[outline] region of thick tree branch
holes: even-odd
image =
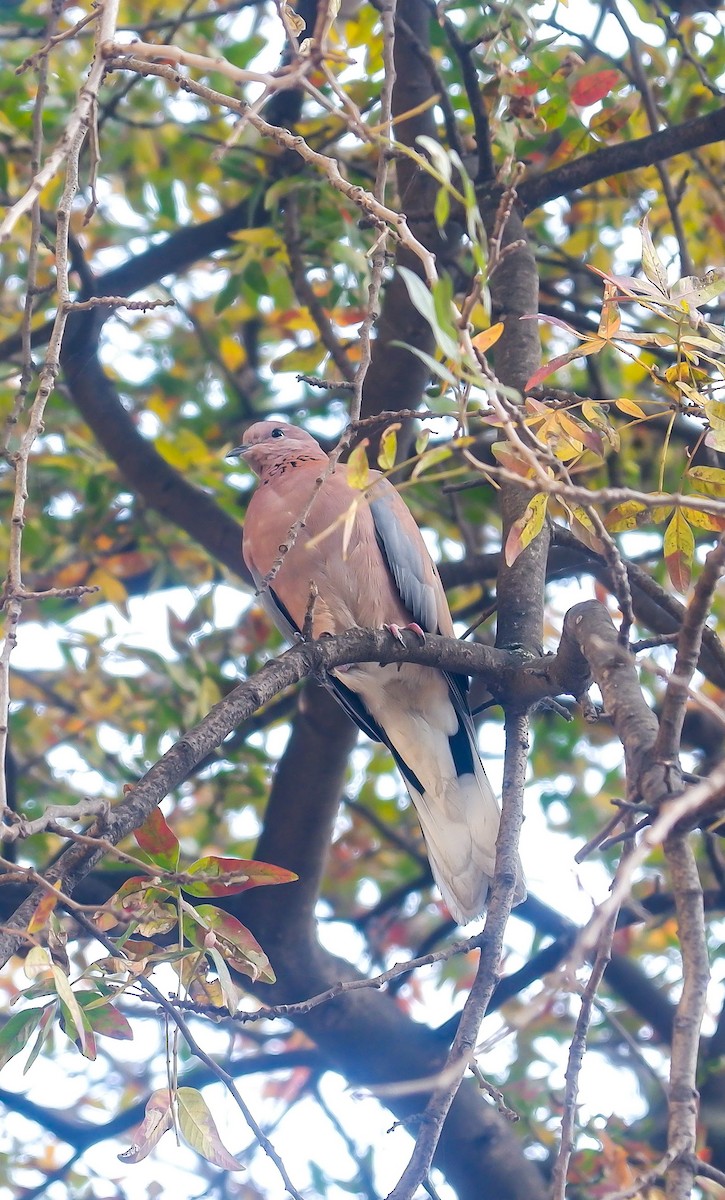
[[[725,107],[648,136],[604,148],[569,162],[556,169],[521,184],[518,193],[525,210],[529,212],[551,201],[606,178],[643,168],[679,154],[684,154],[701,146],[718,142],[725,137]]]
[[[658,761],[653,754],[658,734],[658,721],[647,703],[640,686],[633,657],[619,642],[616,630],[604,606],[595,601],[586,601],[571,608],[565,617],[562,639],[563,644],[571,637],[588,663],[592,674],[602,693],[605,709],[624,747],[627,776],[627,796],[632,802],[642,801],[655,810],[665,799],[682,791],[682,780],[678,765]]]
[[[187,533],[230,570],[251,584],[241,557],[241,526],[205,492],[186,481],[183,476],[166,462],[147,438],[143,437],[122,404],[115,387],[103,369],[98,356],[98,329],[91,314],[81,313],[69,317],[61,353],[61,362],[67,383],[76,406],[98,440],[116,464],[130,486],[155,510]]]
[[[666,1173],[666,1200],[689,1200],[695,1181],[696,1170],[693,1161],[697,1145],[699,1098],[697,1087],[697,1072],[701,1028],[705,1010],[710,973],[704,915],[703,896],[696,860],[686,835],[674,833],[665,840],[665,853],[672,878],[677,910],[679,942],[682,961],[683,987],[677,1007],[673,1031],[669,1095],[668,1149],[675,1156]]]
[[[298,645],[263,667],[254,677],[239,685],[211,709],[206,717],[180,739],[127,793],[101,824],[96,823],[88,833],[101,835],[105,841],[115,844],[143,824],[160,800],[188,777],[190,771],[241,723],[281,691],[299,682],[306,674],[322,679],[333,667],[357,661],[392,662],[411,661],[464,674],[483,673],[491,688],[511,689],[513,695],[529,697],[531,703],[554,688],[561,690],[560,676],[555,672],[550,678],[535,667],[518,668],[516,657],[484,646],[428,635],[423,646],[413,632],[404,633],[402,645],[385,630],[352,630],[342,636]],[[50,884],[62,879],[68,893],[101,860],[104,849],[89,850],[87,846],[72,846],[48,870],[45,877]],[[11,928],[24,929],[40,895],[33,894],[7,923]],[[6,932],[0,938],[0,963],[13,953],[20,941]]]

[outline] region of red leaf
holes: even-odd
[[[177,869],[179,858],[179,842],[175,835],[168,825],[160,809],[155,808],[143,826],[135,831],[135,838],[138,844],[151,858],[153,862],[165,869],[172,871]]]
[[[595,103],[604,98],[614,88],[621,78],[620,72],[615,69],[606,69],[578,78],[574,83],[571,89],[571,99],[578,107],[586,107]]]
[[[256,980],[273,983],[276,977],[266,954],[249,930],[234,917],[211,905],[199,905],[195,916],[203,922],[203,927],[192,920],[184,921],[184,933],[192,944],[208,952],[215,948],[230,967]]]
[[[200,881],[191,883],[185,882],[182,886],[184,891],[194,896],[220,896],[237,894],[255,886],[276,884],[294,881],[299,877],[291,871],[266,863],[250,860],[212,856],[205,856],[194,863],[188,868],[187,875],[201,875]]]

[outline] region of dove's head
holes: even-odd
[[[316,440],[304,430],[281,421],[268,420],[255,423],[244,432],[241,445],[230,452],[229,457],[241,456],[260,477],[276,468],[307,463],[326,464],[327,456]]]

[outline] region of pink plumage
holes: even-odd
[[[238,450],[259,476],[259,485],[249,503],[244,528],[243,557],[259,587],[288,540],[290,529],[315,494],[309,513],[273,581],[259,596],[282,632],[289,638],[302,629],[313,582],[318,592],[312,623],[313,636],[341,633],[352,627],[375,628],[383,625],[416,623],[426,632],[455,636],[443,585],[413,517],[393,486],[377,472],[370,471],[370,486],[363,492],[347,483],[347,466],[339,464],[325,477],[330,460],[315,440],[307,432],[282,422],[264,421],[249,427]],[[481,914],[494,868],[500,809],[481,764],[466,696],[467,678],[412,664],[393,665],[361,664],[334,672],[330,682],[338,699],[365,732],[389,746],[401,771],[422,828],[434,877],[453,916],[462,924]],[[525,898],[521,874],[515,900]]]

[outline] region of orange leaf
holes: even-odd
[[[49,891],[38,903],[27,927],[27,933],[33,934],[44,928],[60,897],[60,891],[61,881],[56,881],[53,885],[54,888],[59,890],[54,893]]]
[[[504,329],[504,323],[498,322],[487,329],[477,334],[472,340],[472,346],[481,353],[486,353],[499,339]]]

